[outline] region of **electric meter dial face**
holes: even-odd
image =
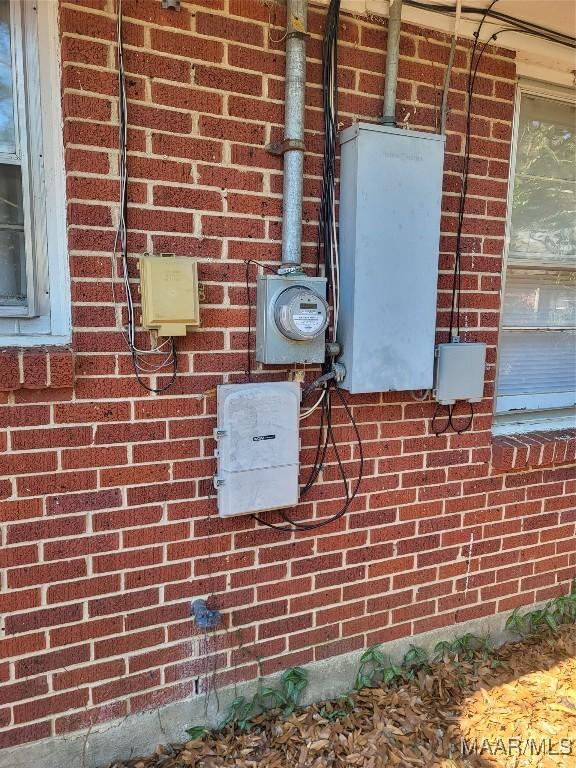
[[[309,340],[315,338],[324,332],[328,324],[328,306],[324,298],[320,296],[306,286],[293,286],[281,292],[276,299],[274,315],[278,329],[282,334],[291,339],[299,341]]]

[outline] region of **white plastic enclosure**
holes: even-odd
[[[217,443],[217,474],[214,481],[217,491],[218,511],[221,518],[293,506],[298,502],[300,385],[296,382],[268,382],[270,383],[222,385],[217,390],[218,403],[217,412],[218,426],[214,432]]]

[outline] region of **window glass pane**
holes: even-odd
[[[0,306],[25,304],[26,296],[26,269],[23,204],[22,197],[21,168],[14,165],[0,164]]]
[[[576,272],[567,270],[545,272],[537,270],[521,270],[514,268],[508,271],[504,303],[503,326],[508,327],[576,327]]]
[[[500,336],[498,395],[547,393],[572,391],[576,390],[576,331],[505,331]]]
[[[509,259],[510,263],[563,264],[576,264],[576,108],[571,104],[524,94],[521,100],[512,209]]]
[[[23,226],[24,221],[22,193],[21,170],[19,166],[13,165],[4,165],[0,164],[0,227],[3,225],[18,225]]]
[[[0,0],[0,152],[12,154],[16,153],[15,137],[13,91],[11,39],[10,24],[10,7],[9,0]]]
[[[17,230],[0,230],[0,306],[18,306],[26,304],[26,284],[24,250],[24,232]]]

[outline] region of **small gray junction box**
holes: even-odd
[[[486,352],[486,345],[482,343],[444,343],[438,345],[436,349],[435,368],[435,381],[433,395],[437,402],[443,405],[451,405],[460,399],[472,403],[480,402],[483,396]]]

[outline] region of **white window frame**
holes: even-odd
[[[24,209],[27,294],[27,306],[0,307],[0,346],[64,345],[71,341],[70,281],[67,255],[65,181],[60,83],[60,46],[58,30],[58,4],[56,0],[10,0],[11,38],[14,80],[13,85],[17,156],[0,155],[0,162],[16,162],[21,165]]]
[[[498,385],[500,354],[500,342],[497,348],[493,433],[498,434],[517,433],[545,429],[549,430],[576,427],[576,392],[541,393],[498,396]],[[513,128],[513,140],[510,161],[506,225],[502,272],[499,331],[499,343],[505,326],[503,322],[511,233],[511,225],[518,142],[520,107],[522,95],[529,94],[552,100],[575,103],[574,96],[570,89],[552,84],[525,79],[519,79],[516,89]],[[550,268],[562,268],[557,264],[552,264]]]

